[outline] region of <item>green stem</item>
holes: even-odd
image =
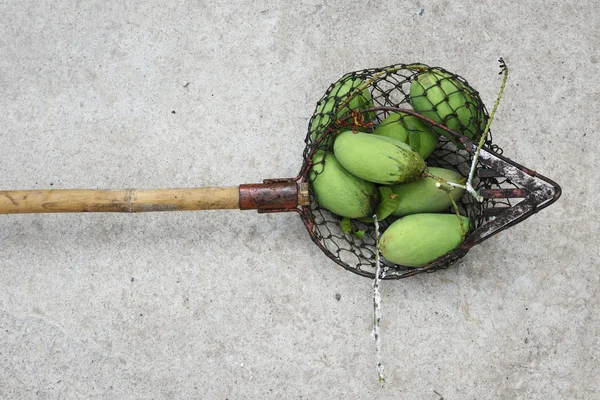
[[[507,80],[508,76],[508,68],[502,58],[500,57],[501,71],[504,75],[502,83],[497,99],[495,103],[491,114],[486,125],[484,132],[481,137],[474,157],[472,162],[471,167],[466,186],[468,191],[480,202],[484,200],[479,194],[472,186],[472,181],[474,177],[477,164],[480,152],[484,144],[487,137],[492,120],[493,120],[503,94]]]
[[[432,174],[427,170],[425,170],[422,175],[424,177],[428,177],[433,179],[437,181],[441,184],[443,184],[449,186],[451,190],[455,188],[467,189],[464,183],[467,180],[463,178],[463,183],[458,183],[452,182]]]
[[[451,194],[448,191],[447,193],[454,208],[455,212],[460,224],[462,233],[463,235],[462,240],[464,243],[465,237],[466,239],[467,232],[460,214],[460,212],[456,203],[454,199]]]

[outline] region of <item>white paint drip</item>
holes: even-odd
[[[373,296],[374,310],[374,324],[372,334],[376,344],[376,354],[377,370],[379,382],[385,382],[384,369],[382,361],[382,351],[380,327],[381,313],[381,295],[379,289],[380,282],[382,277],[382,272],[380,260],[379,225],[376,215],[373,216],[375,226],[376,242],[376,271],[373,284],[374,292]]]

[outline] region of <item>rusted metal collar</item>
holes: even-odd
[[[298,206],[306,206],[309,204],[308,183],[299,183],[294,179],[265,179],[262,184],[243,184],[239,186],[239,202],[241,210],[248,210],[255,209],[262,213],[269,212],[278,212],[299,211]]]

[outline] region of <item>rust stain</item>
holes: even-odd
[[[526,189],[522,188],[512,188],[508,189],[484,189],[480,190],[480,193],[483,198],[524,198],[528,196],[530,192]]]

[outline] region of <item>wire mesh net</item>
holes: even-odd
[[[311,183],[322,169],[326,158],[318,159],[313,157],[318,150],[332,151],[336,136],[345,131],[363,132],[370,133],[392,120],[403,125],[406,132],[406,142],[412,145],[414,140],[423,148],[427,146],[423,141],[422,128],[418,124],[425,124],[436,136],[426,160],[427,167],[438,167],[456,171],[466,178],[471,167],[472,157],[455,138],[436,124],[440,124],[477,142],[484,131],[488,118],[488,112],[478,94],[465,79],[442,68],[427,66],[423,64],[399,64],[394,66],[357,71],[347,74],[331,85],[318,103],[309,124],[304,153],[303,180]],[[313,240],[326,255],[345,268],[360,275],[374,278],[375,266],[376,238],[373,224],[351,219],[352,230],[342,229],[342,217],[334,214],[320,205],[311,185],[310,206],[305,208],[302,217]],[[503,206],[510,206],[517,200],[505,199],[489,199],[479,202],[465,192],[456,203],[461,215],[470,218],[472,232],[494,216],[485,210]],[[382,258],[384,279],[398,279],[424,272],[432,272],[449,267],[468,252],[468,248],[459,248],[425,266],[415,268],[394,264]],[[472,185],[476,190],[517,186],[505,178],[476,176]],[[503,152],[493,141],[489,131],[484,146],[498,153]],[[379,222],[381,233],[398,218],[391,216]],[[454,209],[450,206],[446,212],[454,214]]]

